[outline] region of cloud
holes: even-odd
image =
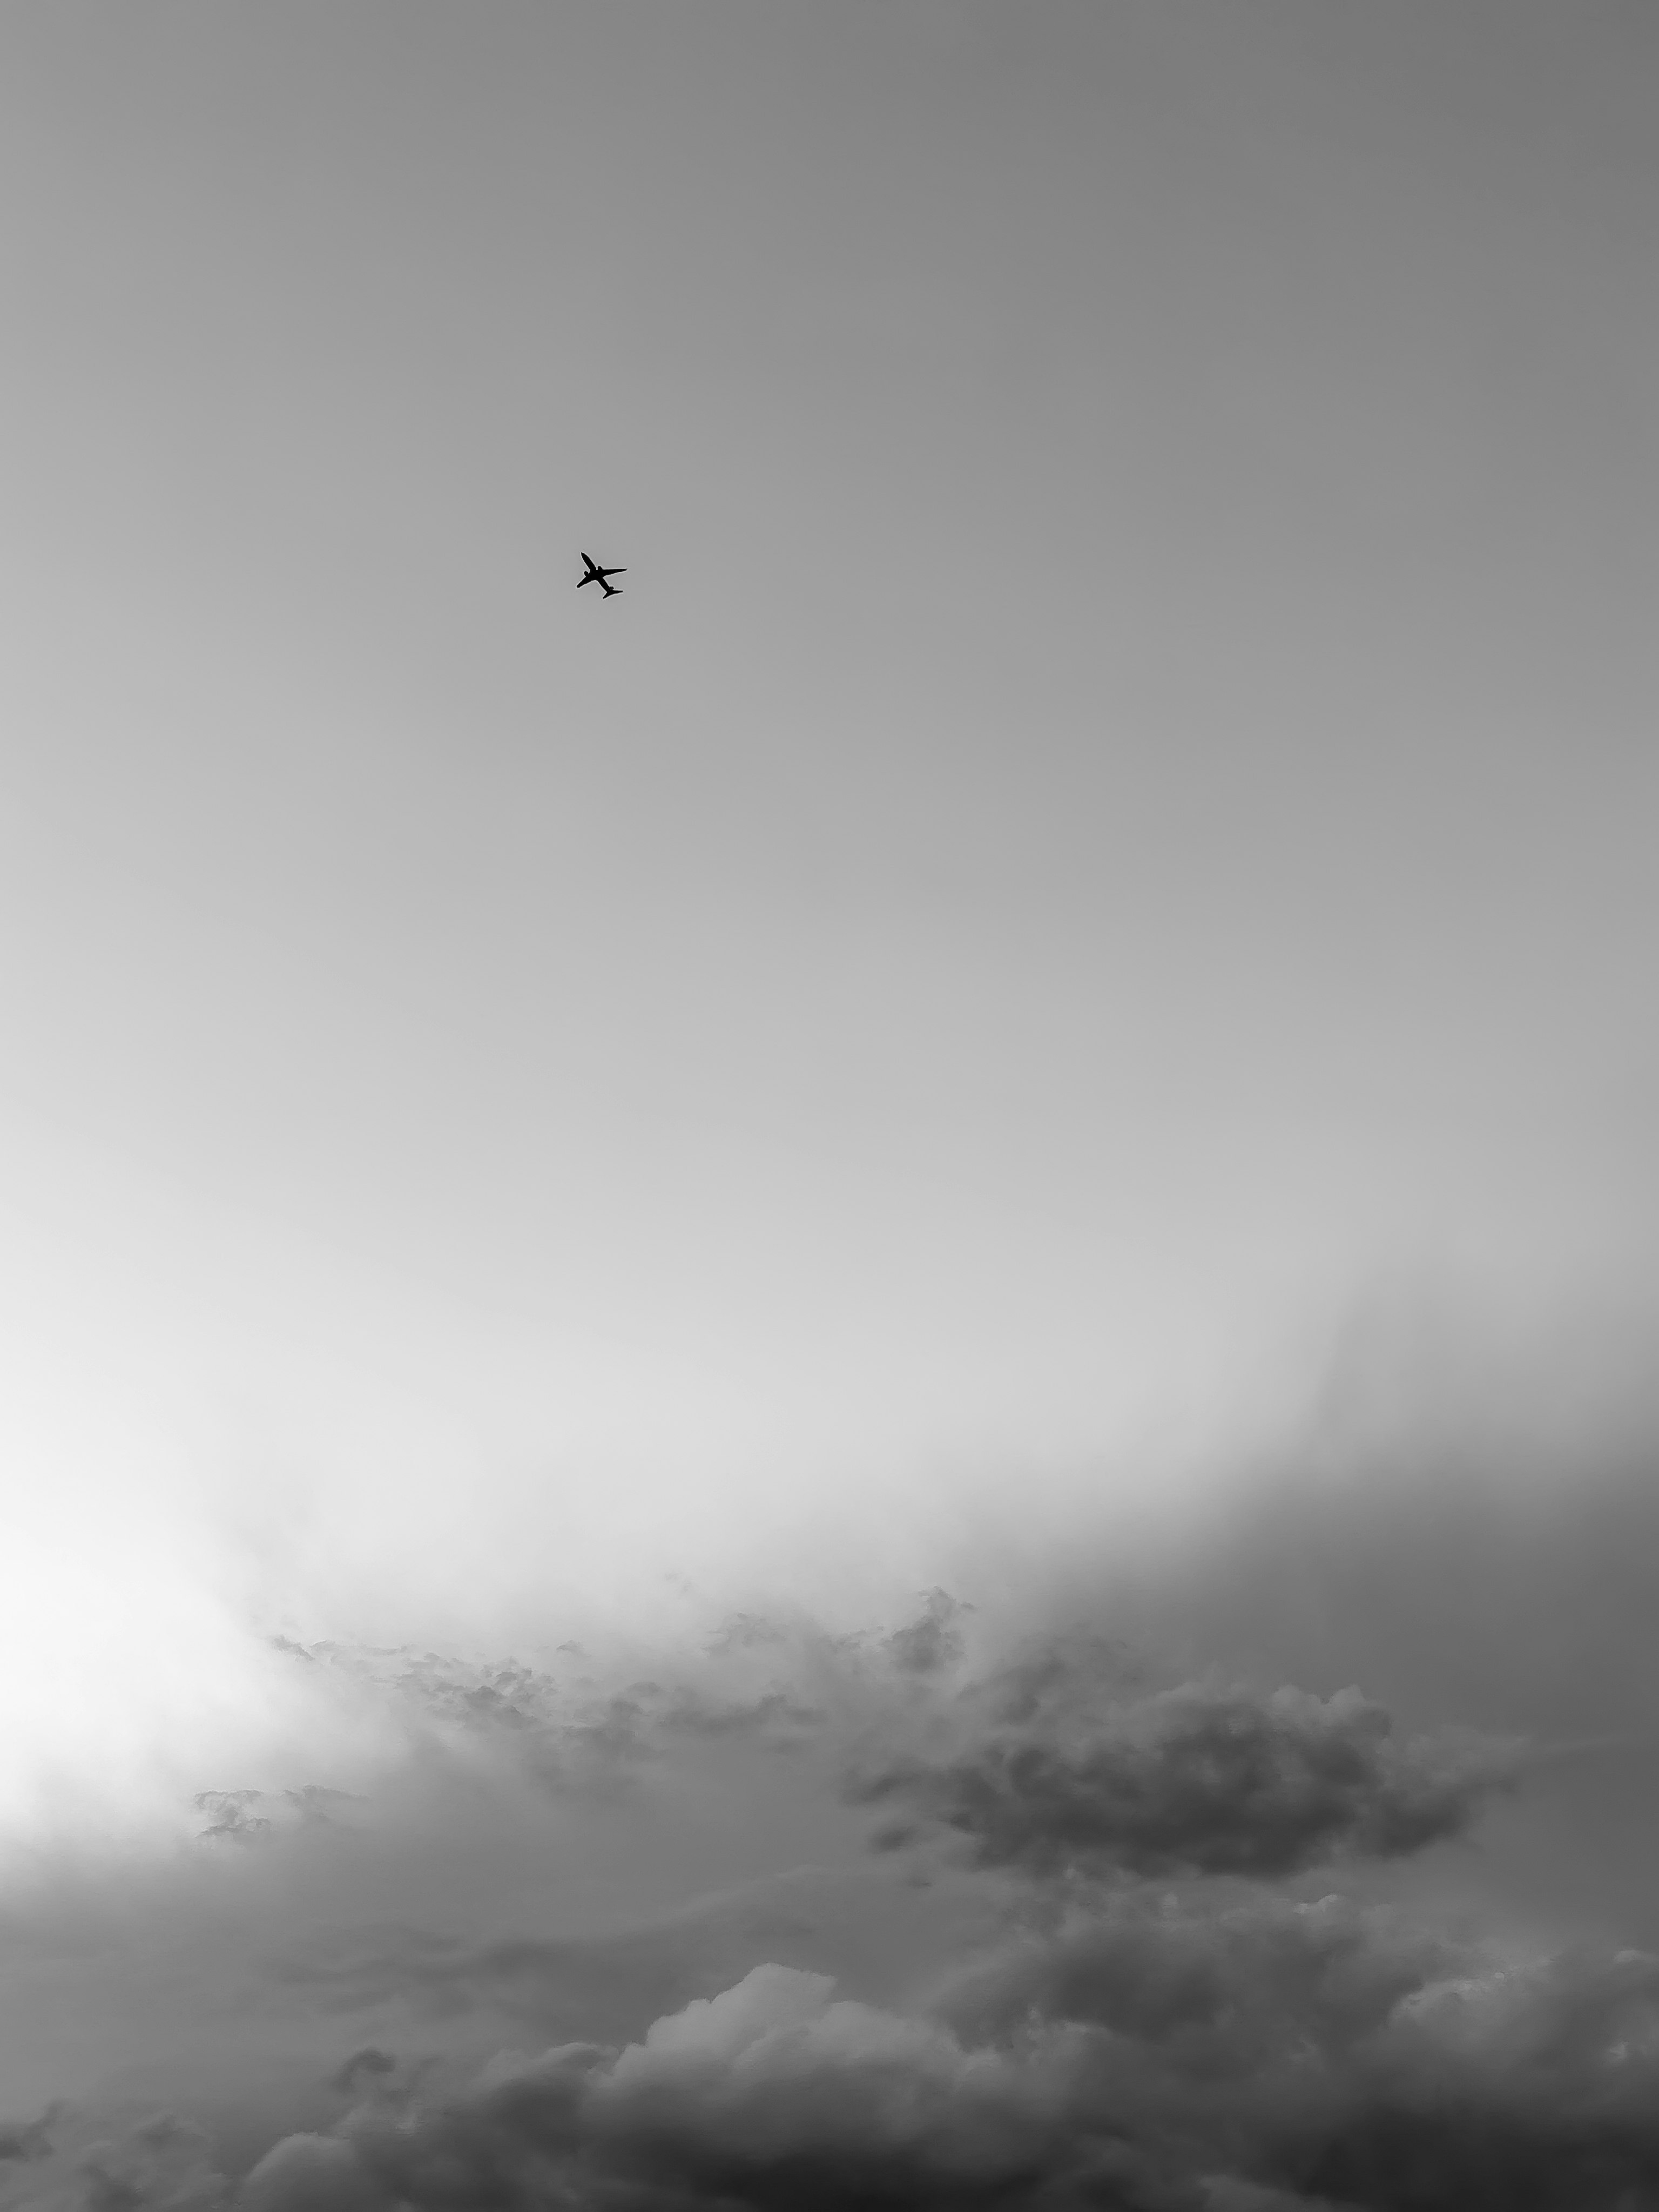
[[[1651,1507],[1619,1470],[1551,1518],[1537,1503],[1445,1482],[1430,1497],[1260,1503],[1194,1537],[1189,1557],[1099,1573],[1075,1605],[1000,1618],[995,1587],[971,1586],[977,1612],[932,1590],[908,1620],[853,1636],[759,1610],[624,1649],[544,1650],[497,1661],[319,1642],[273,1653],[320,1713],[339,1698],[377,1749],[377,1765],[265,1766],[261,1751],[191,1774],[199,1807],[176,1856],[130,1882],[113,1856],[64,1881],[50,1923],[16,1891],[2,1921],[17,2081],[0,2212],[244,2205],[254,2211],[752,2212],[849,2206],[1067,2212],[1653,2212],[1659,2205],[1659,1970],[1647,1953],[1577,1940],[1492,1903],[1506,1835],[1582,1776],[1562,1760],[1494,1806],[1473,1850],[1423,1850],[1465,1834],[1513,1767],[1502,1743],[1446,1732],[1475,1678],[1442,1656],[1525,1687],[1583,1650],[1605,1661],[1575,1675],[1574,1722],[1640,1718],[1650,1675],[1615,1631],[1639,1606],[1591,1607],[1592,1566],[1622,1560],[1642,1590]],[[872,1812],[945,1848],[871,1853]],[[1533,1702],[1472,1703],[1487,1725],[1536,1730]],[[167,2112],[198,2137],[165,2154],[143,2131]],[[1461,1889],[1486,1912],[1480,1938],[1449,1918]]]
[[[1076,1870],[1280,1876],[1345,1854],[1390,1858],[1460,1833],[1508,1771],[1502,1747],[1469,1738],[1399,1737],[1389,1712],[1351,1687],[1324,1699],[1289,1685],[1266,1693],[1247,1686],[1193,1683],[1153,1691],[1123,1690],[1115,1647],[1086,1643],[1053,1644],[965,1698],[957,1744],[930,1754],[902,1756],[866,1769],[848,1786],[857,1802],[896,1805],[903,1815],[885,1832],[893,1843],[940,1827],[965,1838],[976,1863],[1042,1875]]]
[[[0,2160],[30,2160],[47,2155],[51,2152],[52,2125],[62,2108],[60,2103],[54,2103],[42,2114],[28,2123],[0,2124]]]
[[[930,1675],[949,1667],[963,1656],[964,1642],[958,1623],[963,1613],[972,1611],[945,1590],[937,1587],[926,1594],[921,1614],[886,1639],[886,1647],[894,1664],[909,1674]]]
[[[410,1929],[397,1954],[353,1957],[339,1928],[313,1930],[313,1972],[267,1960],[262,1988],[287,1989],[316,2055],[313,2116],[225,2155],[210,2128],[150,2112],[118,2124],[97,2109],[11,2131],[21,2148],[0,2204],[43,2212],[385,2212],[486,2205],[531,2212],[836,2212],[854,2206],[921,2212],[995,2205],[1002,2212],[1400,2212],[1518,2207],[1524,2212],[1639,2212],[1659,2194],[1659,1961],[1640,1954],[1528,1954],[1430,1928],[1398,1908],[1290,1897],[1257,1881],[1055,1887],[1044,1876],[1013,1888],[1052,1905],[1023,1932],[985,1937],[969,1964],[882,2002],[842,1994],[833,1975],[770,1956],[716,1981],[725,1937],[764,1944],[788,1896],[581,1945],[518,1937],[468,1948]],[[1054,1720],[1077,1677],[1040,1655],[967,1693],[972,1711]],[[563,2017],[549,2047],[486,2057],[477,2029],[516,1986],[523,2025]],[[204,1862],[236,1875],[233,1899],[329,1838],[297,1824],[258,1853]],[[426,2013],[393,2008],[366,2039],[362,2008],[421,1986],[440,2001]],[[630,2034],[615,2027],[619,1991],[642,2001],[655,1984],[659,2010]]]
[[[30,2166],[0,2179],[0,2205],[37,2212],[139,2212],[139,2208],[154,2208],[154,2212],[227,2212],[233,2185],[220,2168],[207,2135],[171,2112],[147,2114],[114,2130],[100,2130],[83,2118],[68,2118],[52,2130],[53,2141],[39,2142],[28,2154]]]
[[[356,2212],[474,2204],[723,2212],[994,2206],[1021,2212],[1116,2206],[1118,2212],[1214,2212],[1332,2205],[1381,2212],[1631,2212],[1659,2201],[1659,1960],[1638,1954],[1517,1960],[1333,1896],[1313,1903],[1259,1896],[1235,1899],[1119,1895],[977,1967],[926,2010],[904,2014],[836,1996],[831,1978],[766,1963],[711,1999],[693,2001],[620,2050],[581,2042],[494,2060],[447,2101],[396,2103],[380,2086],[330,2132],[288,2137],[260,2159],[238,2195],[250,2212]]]
[[[1074,1871],[1281,1875],[1340,1856],[1398,1857],[1461,1833],[1514,1770],[1514,1748],[1465,1733],[1402,1735],[1384,1707],[1350,1686],[1324,1698],[1286,1684],[1272,1690],[1212,1680],[1158,1685],[1121,1644],[1096,1632],[1048,1636],[976,1677],[967,1674],[966,1606],[935,1589],[914,1620],[884,1635],[836,1637],[744,1616],[726,1622],[703,1647],[641,1677],[617,1679],[578,1650],[539,1670],[512,1661],[467,1662],[435,1654],[286,1646],[313,1668],[374,1685],[414,1723],[458,1751],[483,1753],[562,1795],[671,1778],[722,1738],[842,1766],[849,1802],[890,1808],[887,1843],[946,1832],[964,1842],[975,1863],[1042,1876]],[[274,1808],[246,1790],[199,1799],[217,1815],[211,1834],[250,1841]]]
[[[247,2178],[241,2201],[258,2212],[308,2212],[319,2203],[351,2209],[401,2202],[417,2207],[465,2203],[631,2206],[891,2206],[1004,2202],[1042,2166],[1048,2123],[1021,2068],[998,2052],[965,2051],[946,2027],[835,1997],[830,1978],[763,1964],[726,1991],[654,2023],[642,2041],[615,2052],[578,2043],[487,2068],[470,2093],[437,2111],[351,2116],[332,2138],[298,2138],[276,2147]]]
[[[847,1674],[847,1657],[860,1639],[833,1639],[738,1615],[714,1633],[702,1653],[654,1654],[660,1679],[628,1676],[625,1651],[599,1661],[580,1645],[567,1642],[541,1667],[509,1658],[483,1660],[404,1647],[374,1648],[325,1641],[308,1647],[286,1638],[272,1638],[273,1647],[325,1680],[371,1693],[405,1727],[449,1743],[504,1751],[551,1787],[590,1787],[599,1779],[621,1780],[659,1760],[684,1736],[754,1734],[790,1742],[819,1729],[827,1717],[821,1703],[803,1701],[802,1686],[816,1662],[828,1679]],[[930,1615],[893,1638],[947,1632]]]

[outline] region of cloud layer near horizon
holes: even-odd
[[[1645,1954],[1515,1966],[1328,1898],[1310,1904],[1256,1899],[1225,1908],[1115,1899],[989,1964],[943,2008],[909,2017],[836,1996],[830,1978],[763,1964],[730,1988],[662,2018],[620,2052],[580,2043],[492,2062],[459,2097],[423,2106],[380,2054],[366,2054],[345,2086],[369,2087],[329,2133],[291,2136],[249,2174],[240,2200],[261,2212],[471,2203],[734,2207],[1115,2206],[1137,2212],[1231,2204],[1631,2207],[1659,2186],[1659,1961]]]
[[[111,1862],[9,1898],[14,1986],[106,2004],[109,2033],[0,2140],[0,2204],[21,2212],[375,2212],[493,2204],[514,2212],[779,2212],[782,2207],[1149,2212],[1639,2212],[1659,2201],[1659,1956],[1467,1909],[1459,1838],[1523,1815],[1545,1770],[1514,1743],[1405,1721],[1320,1663],[1313,1686],[1215,1664],[1184,1678],[1138,1637],[1103,1570],[1097,1601],[1017,1634],[936,1589],[908,1622],[849,1636],[793,1616],[734,1616],[697,1644],[556,1652],[493,1664],[430,1652],[281,1640],[270,1656],[319,1705],[380,1715],[381,1765],[346,1789],[226,1773],[192,1809],[190,1854],[127,1871]],[[1646,1527],[1654,1496],[1620,1460],[1578,1492],[1577,1526]],[[1516,1556],[1540,1500],[1475,1486],[1461,1508],[1492,1558]],[[1326,1578],[1340,1587],[1342,1514],[1355,1560],[1383,1561],[1375,1501],[1325,1492]],[[1471,1585],[1462,1628],[1474,1651],[1514,1633]],[[1172,1617],[1200,1600],[1209,1566],[1195,1551],[1184,1587],[1165,1562],[1158,1585]],[[1424,1501],[1398,1497],[1401,1546],[1436,1525]],[[1240,1603],[1257,1569],[1242,1540],[1233,1551]],[[1309,1492],[1298,1525],[1311,1544],[1322,1525]],[[1399,1580],[1372,1594],[1380,1609],[1407,1601]],[[1415,1866],[1428,1888],[1388,1890]],[[1578,1570],[1557,1554],[1558,1596]]]

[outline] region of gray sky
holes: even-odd
[[[141,1173],[472,1304],[698,1366],[806,1421],[857,1400],[907,1444],[1012,1437],[1091,1445],[1119,1419],[1128,1373],[1201,1370],[1248,1316],[1343,1295],[1376,1267],[1451,1267],[1560,1287],[1650,1231],[1654,495],[1651,21],[1627,6],[732,7],[52,7],[8,15],[3,217],[19,331],[7,368],[6,1101]],[[625,605],[572,592],[578,546],[629,566]]]

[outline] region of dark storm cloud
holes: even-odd
[[[1189,2190],[1171,2195],[1133,2144],[1083,2142],[1037,2068],[1006,2052],[965,2050],[945,2027],[836,1998],[828,1978],[765,1965],[729,1990],[656,2022],[642,2041],[616,2052],[580,2043],[490,2067],[471,2093],[436,2112],[353,2115],[329,2138],[296,2138],[276,2148],[247,2179],[241,2198],[258,2212],[295,2212],[325,2203],[341,2208],[476,2203],[657,2208],[888,2207],[1067,2203],[1067,2181],[1113,2166],[1144,2183],[1124,2203],[1199,2203]]]
[[[1279,1876],[1346,1853],[1393,1857],[1461,1832],[1504,1773],[1504,1755],[1492,1743],[1399,1736],[1389,1712],[1350,1688],[1324,1699],[1288,1685],[1270,1692],[1198,1683],[1130,1693],[1103,1676],[1117,1658],[1112,1646],[1059,1646],[1025,1662],[964,1704],[967,1740],[939,1753],[901,1758],[862,1774],[849,1786],[860,1802],[896,1804],[908,1816],[887,1832],[897,1842],[933,1826],[966,1838],[977,1863],[1041,1874],[1088,1869]]]
[[[462,2093],[434,2103],[389,2091],[380,2053],[372,2093],[329,2132],[289,2138],[266,2153],[238,2193],[249,2212],[374,2212],[396,2204],[732,2212],[999,2205],[1019,2212],[1111,2207],[1131,2212],[1336,2205],[1376,2212],[1637,2212],[1659,2198],[1659,1960],[1636,1954],[1514,1961],[1334,1898],[1300,1904],[1260,1893],[1232,1901],[1121,1896],[981,1966],[926,2011],[905,2014],[836,1997],[830,1978],[771,1964],[661,2020],[622,2051],[582,2041],[491,2063]]]
[[[1223,1902],[1119,1894],[1047,1938],[1030,1939],[959,1979],[937,2008],[965,2037],[1005,2040],[1036,2021],[1079,2025],[1086,2054],[1073,2084],[1083,2105],[1130,2111],[1146,2139],[1208,2150],[1245,2179],[1365,2208],[1646,2206],[1659,2179],[1659,2125],[1650,2106],[1659,2081],[1659,1960],[1635,1953],[1519,1959],[1425,1929],[1404,1915],[1331,1897],[1309,1904],[1259,1893]]]

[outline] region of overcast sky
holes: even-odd
[[[1641,1583],[1590,1632],[1648,1449],[1659,1055],[1656,1021],[1656,19],[1631,0],[635,2],[15,0],[0,27],[0,228],[6,273],[0,696],[0,1300],[19,1586],[7,1626],[21,1757],[0,1810],[20,1833],[165,1804],[322,1741],[348,1779],[360,1737],[269,1678],[254,1633],[495,1650],[598,1618],[673,1635],[674,1603],[797,1601],[854,1626],[942,1583],[1028,1616],[1133,1503],[1181,1499],[1180,1620],[1199,1656],[1403,1698],[1420,1719],[1591,1736],[1653,1593]],[[1297,1614],[1283,1566],[1217,1583],[1237,1480],[1288,1467],[1437,1480],[1436,1455],[1545,1486],[1504,1540],[1510,1597],[1573,1613],[1559,1672],[1526,1672],[1497,1598],[1461,1647],[1453,1585],[1485,1540],[1449,1537],[1438,1590],[1401,1627],[1416,1537],[1341,1518],[1329,1592]],[[1515,1908],[1549,1857],[1536,1826],[1489,1884]],[[627,569],[619,599],[574,591],[582,550]],[[1579,1885],[1635,1897],[1635,1874],[1573,1856]],[[1563,1502],[1590,1461],[1601,1506]]]

